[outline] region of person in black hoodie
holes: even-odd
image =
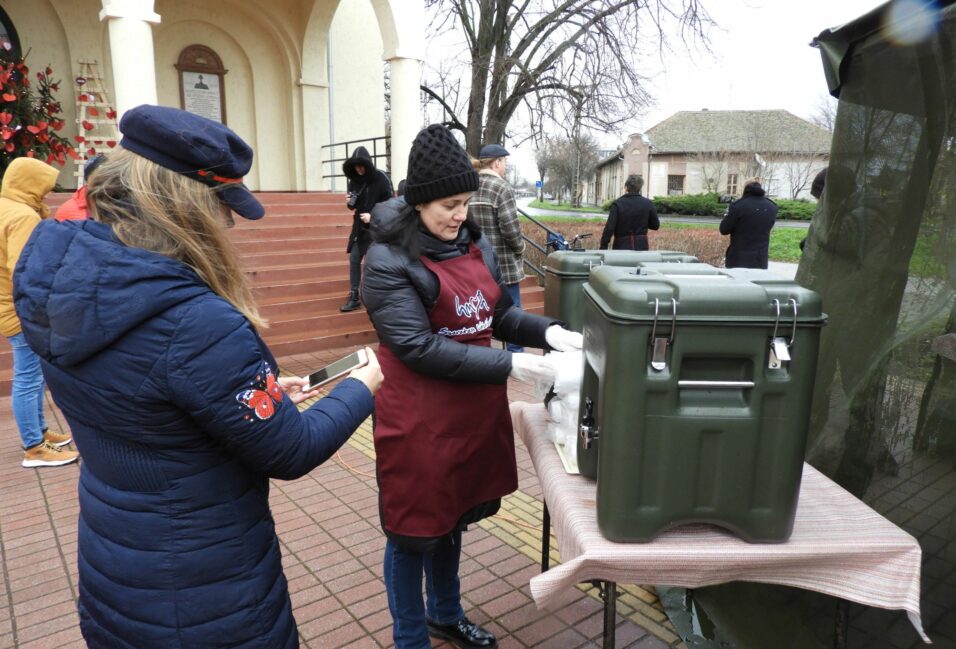
[[[343,312],[357,310],[361,305],[359,299],[359,287],[361,279],[361,264],[371,242],[370,230],[371,212],[375,205],[392,197],[392,187],[388,176],[382,171],[376,168],[372,159],[366,148],[360,146],[355,149],[353,153],[343,164],[343,172],[348,180],[348,207],[354,209],[352,230],[348,242],[346,251],[349,255],[350,283],[350,292],[346,302],[339,308]]]
[[[774,202],[765,196],[765,191],[755,178],[745,183],[742,197],[731,205],[728,212],[719,225],[719,230],[722,235],[730,235],[730,243],[726,252],[726,268],[737,268],[735,267],[768,269],[769,235],[775,223],[778,207]]]

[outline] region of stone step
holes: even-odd
[[[278,356],[319,351],[346,346],[375,343],[377,339],[364,308],[346,314],[338,311],[349,292],[348,261],[345,249],[351,226],[351,212],[344,208],[345,196],[341,193],[309,193],[263,192],[255,194],[267,209],[266,217],[255,222],[239,218],[229,235],[239,250],[241,262],[252,282],[254,295],[262,314],[271,324],[262,333],[272,352]],[[544,289],[538,285],[538,278],[530,275],[521,283],[522,301],[525,310],[536,313],[543,313]],[[0,390],[9,393],[12,376],[12,353],[6,345],[0,352]],[[72,193],[50,194],[45,201],[52,208],[59,207]]]

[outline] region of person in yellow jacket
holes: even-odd
[[[46,429],[44,415],[44,382],[39,358],[27,344],[21,330],[21,325],[14,308],[12,292],[14,270],[21,252],[36,225],[50,213],[42,200],[54,187],[58,174],[55,168],[36,159],[24,157],[15,159],[7,168],[0,186],[0,331],[10,342],[13,352],[13,378],[11,406],[19,431],[24,449],[23,467],[58,466],[76,461],[79,456],[77,452],[61,448],[71,442],[71,436],[58,434]]]

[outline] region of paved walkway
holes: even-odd
[[[383,537],[379,529],[370,421],[365,423],[333,459],[303,478],[290,482],[272,481],[271,499],[302,645],[313,649],[391,647],[390,621],[382,577]],[[22,469],[18,439],[7,396],[0,400],[0,429],[4,442],[0,447],[0,558],[3,568],[0,596],[0,649],[49,649],[61,647],[83,647],[76,611],[77,585],[77,465],[40,469]],[[584,585],[569,591],[552,611],[538,611],[530,596],[528,580],[539,572],[541,493],[530,459],[518,442],[519,491],[505,499],[501,512],[465,533],[461,573],[465,608],[472,620],[489,627],[498,635],[501,649],[531,647],[554,649],[599,647],[604,613],[595,589]],[[683,647],[652,591],[624,585],[618,601],[617,646],[638,649]],[[350,352],[350,348],[279,359],[284,372],[304,374]],[[508,389],[512,400],[535,400],[527,384],[511,382]],[[48,419],[52,428],[67,430],[61,414],[48,399]]]

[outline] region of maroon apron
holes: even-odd
[[[383,524],[387,531],[407,536],[439,537],[453,530],[462,515],[474,506],[502,497],[518,488],[513,433],[506,386],[463,381],[451,381],[424,375],[407,367],[383,344],[377,354],[386,380],[375,397],[376,417],[374,435]],[[438,277],[440,288],[438,299],[429,314],[432,331],[461,343],[490,347],[494,307],[502,294],[476,246],[470,243],[468,254],[438,262],[422,257],[421,262]]]

